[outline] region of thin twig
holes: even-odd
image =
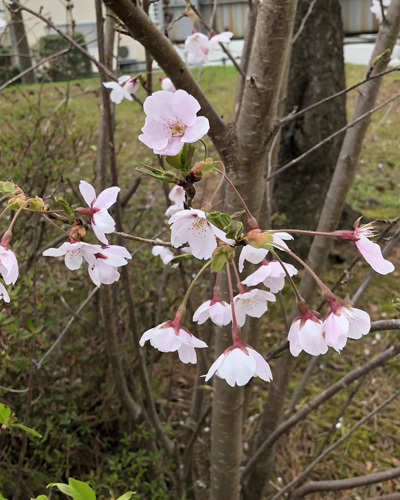
[[[279,492],[270,500],[277,500],[292,487],[308,476],[315,466],[319,463],[330,453],[335,449],[349,437],[370,418],[375,415],[400,395],[400,388],[393,395],[388,398],[380,405],[369,413],[358,422],[345,434],[322,453],[297,477],[289,483]],[[294,493],[292,496],[292,500],[296,500],[302,497]],[[395,472],[400,474],[400,467],[398,471]]]
[[[292,39],[292,44],[294,44],[300,35],[304,28],[308,18],[311,15],[312,11],[313,8],[317,0],[312,0],[307,11],[302,20],[298,30]]]

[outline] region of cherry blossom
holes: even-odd
[[[218,297],[214,296],[212,300],[205,301],[195,312],[193,316],[193,321],[198,323],[199,325],[204,324],[206,320],[210,318],[213,323],[219,326],[225,326],[229,324],[232,320],[232,315],[231,308],[229,304],[223,301]]]
[[[331,311],[325,316],[323,324],[325,335],[325,340],[328,346],[332,347],[339,352],[346,344],[348,338],[354,339],[358,339],[365,335],[370,331],[371,321],[368,313],[359,309],[351,307],[348,303],[341,303],[335,300],[330,300],[330,304]]]
[[[183,90],[178,90],[174,93],[163,91],[159,91],[146,98],[143,108],[146,114],[145,126],[142,129],[143,134],[139,135],[139,140],[152,149],[155,154],[175,156],[181,151],[185,143],[192,143],[202,138],[209,131],[209,123],[207,118],[203,116],[197,116],[197,113],[200,109],[200,105],[196,99]]]
[[[177,204],[183,204],[185,200],[186,194],[185,189],[181,186],[177,185],[173,187],[168,196],[169,200]]]
[[[316,316],[315,311],[307,310],[294,320],[290,328],[288,338],[290,351],[293,356],[297,357],[302,350],[314,356],[327,353],[328,349],[323,333],[323,324]]]
[[[187,328],[183,327],[179,320],[167,321],[145,332],[138,343],[143,347],[145,342],[149,339],[152,346],[162,352],[173,352],[178,351],[179,358],[184,363],[197,363],[197,358],[195,348],[204,348],[208,347],[206,343],[192,335]]]
[[[69,270],[74,270],[80,269],[80,268],[84,259],[88,262],[91,256],[101,251],[101,246],[88,244],[84,242],[76,242],[66,242],[62,244],[59,248],[50,248],[44,251],[42,254],[44,256],[56,257],[65,256],[65,264]]]
[[[226,237],[224,232],[209,222],[204,211],[196,209],[191,209],[187,210],[181,210],[171,217],[168,222],[171,226],[171,243],[176,249],[187,242],[194,257],[201,259],[207,259],[211,258],[213,252],[217,247],[216,237],[226,243],[233,245],[234,241]]]
[[[115,223],[113,219],[107,211],[116,201],[120,188],[116,186],[108,188],[101,192],[97,198],[94,187],[85,181],[80,181],[79,189],[85,201],[89,205],[90,209],[82,208],[76,211],[90,215],[92,228],[97,238],[103,243],[107,245],[108,241],[105,235],[115,231]]]
[[[0,273],[4,280],[7,285],[14,284],[17,280],[19,272],[18,263],[15,253],[7,247],[0,243]]]
[[[170,92],[175,92],[176,90],[176,89],[170,78],[166,77],[167,78],[161,78],[161,84],[162,90]]]
[[[254,247],[250,244],[244,246],[239,257],[239,271],[242,272],[244,268],[244,262],[248,261],[253,264],[258,264],[262,262],[265,258],[269,251],[269,250],[262,248],[258,248]],[[273,235],[273,240],[272,245],[280,249],[289,249],[284,240],[290,240],[294,238],[288,233],[284,232],[276,233],[271,233],[266,231],[264,232]]]
[[[247,315],[252,317],[259,318],[268,310],[268,301],[275,301],[276,299],[272,293],[263,290],[253,289],[247,292],[242,292],[238,295],[234,297],[234,305],[237,322],[240,327],[244,325],[245,321]]]
[[[232,346],[225,350],[212,365],[205,377],[206,382],[215,374],[226,381],[233,388],[235,385],[242,386],[248,383],[252,377],[258,376],[263,380],[268,382],[272,380],[272,372],[266,360],[255,350],[250,346],[241,344],[241,342],[235,342]]]
[[[265,260],[260,268],[246,278],[243,282],[244,285],[251,286],[255,286],[262,282],[266,286],[269,288],[272,293],[278,293],[284,286],[284,282],[286,275],[280,263],[274,260],[269,262]],[[293,265],[287,263],[283,263],[290,276],[296,275],[298,271]]]
[[[118,82],[103,82],[104,87],[112,89],[110,96],[111,101],[118,105],[125,98],[132,101],[132,97],[131,94],[135,94],[139,87],[139,82],[137,77],[121,76],[118,80]]]
[[[192,63],[194,64],[199,63],[203,64],[207,62],[211,52],[218,44],[219,42],[224,43],[228,43],[233,35],[231,32],[226,32],[213,36],[210,40],[206,35],[196,32],[186,38],[185,45],[185,50],[187,54],[187,61],[190,65]]]
[[[336,231],[334,234],[336,239],[348,240],[353,241],[359,254],[367,261],[375,272],[384,275],[394,271],[394,265],[383,257],[380,246],[370,240],[374,235],[374,227],[372,223],[360,226],[359,226],[360,218],[354,224],[354,231]]]
[[[159,245],[155,245],[152,249],[152,254],[155,256],[159,256],[164,264],[165,265],[169,264],[170,261],[174,258],[175,254],[167,247]]]
[[[2,299],[6,302],[8,303],[10,302],[10,298],[6,289],[2,283],[0,283],[0,299]]]
[[[100,251],[94,254],[85,255],[89,265],[88,268],[89,275],[95,285],[99,286],[102,284],[111,284],[119,280],[120,275],[117,269],[119,267],[128,264],[127,259],[131,258],[129,251],[124,247],[117,245],[102,246]]]

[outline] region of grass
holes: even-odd
[[[30,457],[37,478],[44,470],[59,477],[39,476],[42,483],[60,479],[67,467],[75,478],[80,471],[99,485],[118,483],[117,477],[124,475],[126,463],[142,463],[135,452],[119,448],[125,438],[119,431],[129,427],[113,394],[115,390],[108,368],[101,322],[93,303],[48,365],[40,382],[42,390],[50,391],[35,407],[33,419],[46,429],[46,438]],[[19,288],[9,310],[1,310],[1,333],[6,346],[2,354],[4,385],[25,387],[34,344],[38,358],[59,334],[60,318],[68,317],[91,287],[84,272],[66,275],[63,262],[48,262],[41,258],[36,269],[24,277],[29,286]],[[399,214],[400,161],[398,154],[400,132],[399,105],[396,101],[390,107],[374,115],[360,158],[356,180],[348,196],[348,202],[368,218],[394,217]],[[60,176],[76,184],[80,178],[94,180],[97,142],[96,130],[99,114],[99,81],[94,78],[71,83],[68,107],[74,115],[57,134],[63,133],[59,148],[66,147],[63,153],[43,150],[52,160],[41,172],[52,169],[52,162],[63,160],[46,191],[57,184]],[[399,443],[396,437],[399,403],[395,402],[364,426],[314,470],[313,479],[341,478],[364,474],[399,465]],[[33,149],[19,137],[30,134],[32,109],[40,106],[40,114],[53,115],[52,128],[59,118],[56,111],[68,84],[58,83],[59,90],[51,84],[14,87],[0,95],[1,116],[0,167],[2,177],[17,171]],[[320,445],[350,390],[341,393],[314,412],[282,440],[278,454],[276,475],[284,484],[300,473]],[[194,368],[171,362],[170,356],[154,357],[153,384],[157,391],[157,405],[171,427],[179,430],[179,423],[186,418],[195,372]],[[116,141],[121,190],[127,189],[141,162],[154,164],[154,157],[137,138],[144,123],[143,116],[137,104],[125,101],[116,108]],[[303,405],[334,380],[379,352],[392,338],[391,332],[382,332],[380,337],[370,334],[361,341],[351,341],[341,355],[330,352],[314,372],[298,406]],[[394,360],[366,377],[359,392],[330,438],[331,443],[398,387],[399,364]],[[140,249],[130,267],[140,326],[144,330],[151,327],[154,319],[162,267],[148,249],[131,244],[130,249]],[[163,195],[161,186],[146,177],[130,202],[125,223],[127,232],[137,225],[136,233],[151,238],[164,225],[163,208],[154,202]],[[233,67],[205,67],[201,77],[202,87],[218,111],[228,122],[231,115],[237,77]],[[375,278],[374,285],[367,290],[359,307],[367,309],[374,320],[396,315],[391,302],[399,297],[399,270],[391,275]],[[282,337],[281,315],[278,306],[272,306],[262,326],[265,350]],[[253,383],[250,405],[251,416],[246,423],[245,440],[249,438],[265,399],[268,385]],[[207,484],[209,471],[206,457],[209,449],[209,434],[203,430],[196,445],[195,468],[198,479]],[[361,490],[362,498],[352,491],[326,494],[323,499],[358,499],[399,490],[399,481],[392,481],[382,488],[372,486]],[[179,300],[182,292],[177,270],[168,273],[169,286],[160,307],[162,315],[169,313]],[[356,286],[370,269],[361,261],[353,270],[349,285],[340,292],[342,298]],[[397,90],[399,78],[396,73],[385,77],[379,100],[385,100]],[[300,355],[290,389],[295,387],[310,359]],[[347,65],[347,80],[349,85],[363,78],[362,67]],[[333,282],[344,266],[334,264],[327,272],[328,281]],[[349,261],[355,254],[348,244],[341,244],[338,251]],[[41,326],[34,335],[24,326],[30,317]],[[65,181],[60,190],[69,200],[77,202]],[[69,139],[74,136],[82,143],[73,156],[68,154],[74,142]],[[348,97],[348,111],[350,117],[356,94],[354,90]],[[31,244],[36,242],[34,228],[26,226]],[[39,167],[35,163],[23,164],[27,174]],[[144,442],[129,437],[129,450]],[[399,269],[400,255],[398,248],[391,258]],[[121,331],[121,342],[128,344],[128,332]],[[197,289],[199,294],[207,296],[206,283]],[[15,406],[24,408],[23,400],[13,399]],[[33,301],[29,294],[34,282],[36,287]],[[46,128],[47,120],[40,120],[37,126]],[[126,314],[126,306],[121,303],[121,318]],[[132,469],[126,481],[138,472]],[[30,251],[20,246],[19,254]],[[118,461],[122,450],[125,462]],[[141,89],[139,95],[143,100],[146,94]],[[56,460],[52,458],[49,450],[54,450]],[[107,466],[100,461],[107,456]],[[142,467],[148,467],[144,457]]]

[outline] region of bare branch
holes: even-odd
[[[329,387],[318,396],[308,403],[300,410],[276,428],[262,443],[250,459],[245,468],[242,475],[242,480],[245,479],[260,456],[271,446],[285,433],[302,420],[312,411],[317,408],[326,401],[332,397],[349,384],[396,356],[400,351],[400,343],[395,346],[391,347],[378,355],[366,363],[353,370]]]
[[[298,477],[293,480],[271,499],[273,500],[277,500],[293,486],[297,484],[302,480],[306,478],[316,465],[322,461],[329,453],[335,449],[349,437],[370,418],[375,415],[400,395],[400,388],[380,405],[369,413],[354,425],[351,429],[316,458]],[[290,500],[296,500],[304,495],[299,495],[294,492]],[[398,472],[396,470],[396,478],[400,473],[400,467]],[[371,484],[370,482],[365,484]]]
[[[377,483],[389,480],[400,476],[400,467],[395,468],[362,476],[361,476],[339,480],[323,481],[311,482],[295,490],[292,497],[295,500],[303,497],[311,493],[319,491],[339,491]]]

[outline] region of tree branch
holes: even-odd
[[[248,462],[242,474],[242,480],[246,478],[257,461],[267,448],[271,446],[285,433],[306,417],[310,412],[317,408],[326,401],[332,397],[349,384],[381,365],[385,363],[400,353],[400,343],[388,349],[378,355],[371,360],[353,370],[329,387],[318,396],[308,403],[300,410],[291,417],[278,426],[259,447]]]
[[[292,496],[293,500],[296,500],[314,492],[321,491],[339,491],[372,484],[389,480],[400,476],[400,467],[395,468],[362,476],[361,476],[339,480],[321,481],[311,482],[301,487],[294,491]]]

